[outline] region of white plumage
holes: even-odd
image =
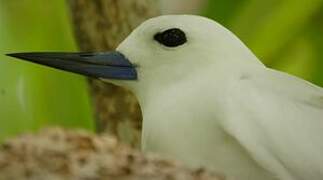
[[[143,112],[143,150],[160,153],[166,156],[178,159],[192,166],[205,166],[224,173],[228,179],[251,180],[319,180],[323,178],[323,89],[291,75],[266,68],[243,43],[230,32],[215,22],[206,18],[188,15],[170,15],[150,19],[138,27],[117,49],[124,54],[134,63],[138,65],[138,81],[114,82],[129,88],[137,95]],[[187,37],[187,43],[177,47],[166,47],[156,41],[152,38],[155,33],[164,31],[171,28],[178,28],[184,31]]]

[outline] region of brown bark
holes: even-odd
[[[68,0],[74,25],[75,33],[81,51],[107,51],[115,49],[117,46],[135,27],[148,18],[158,15],[157,2],[154,0]],[[136,146],[140,144],[141,127],[142,115],[136,99],[130,92],[119,87],[96,80],[89,80],[93,96],[97,114],[97,128],[99,132],[106,131],[115,135],[122,141],[130,144]]]
[[[124,145],[120,144],[113,138],[109,136],[98,136],[81,131],[69,131],[57,128],[55,129],[48,129],[36,134],[27,134],[8,141],[0,146],[0,180],[96,180],[190,180],[220,180],[221,178],[215,174],[202,169],[189,169],[182,166],[175,162],[157,157],[156,155],[145,155]]]

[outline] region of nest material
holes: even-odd
[[[98,136],[82,131],[74,131],[55,128],[57,129],[47,129],[35,134],[28,134],[12,139],[1,145],[0,150],[0,180],[82,180],[220,180],[222,178],[203,169],[198,169],[192,170],[184,167],[173,161],[163,159],[153,155],[145,155],[124,145],[118,143],[115,138],[108,136]]]

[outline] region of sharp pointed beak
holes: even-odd
[[[38,53],[18,53],[6,54],[9,56],[29,61],[35,63],[59,69],[66,71],[72,72],[96,78],[114,79],[127,80],[137,80],[137,74],[136,67],[122,54],[116,51],[114,52],[92,53],[48,53],[44,52]]]

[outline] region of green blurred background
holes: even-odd
[[[303,78],[323,87],[323,0],[267,0],[263,1],[257,0],[209,0],[205,5],[203,14],[216,20],[227,27],[237,35],[267,66],[287,72]]]
[[[87,85],[84,77],[40,66],[26,62],[12,60],[11,58],[4,56],[4,54],[12,52],[35,51],[72,51],[76,49],[72,36],[71,26],[68,17],[66,6],[63,0],[50,1],[36,0],[0,0],[0,141],[4,138],[11,135],[52,125],[61,125],[65,127],[79,127],[93,130],[94,125],[88,93]]]
[[[33,130],[50,125],[61,125],[65,127],[80,127],[94,131],[94,123],[87,83],[83,77],[24,62],[14,61],[8,57],[4,56],[5,53],[25,51],[75,51],[76,47],[73,38],[67,6],[64,0],[49,1],[35,0],[0,0],[0,140],[11,135],[28,130]],[[308,80],[323,87],[323,0],[268,0],[264,1],[254,0],[161,0],[161,8],[163,13],[191,13],[205,15],[218,21],[236,34],[267,66],[293,74]]]

